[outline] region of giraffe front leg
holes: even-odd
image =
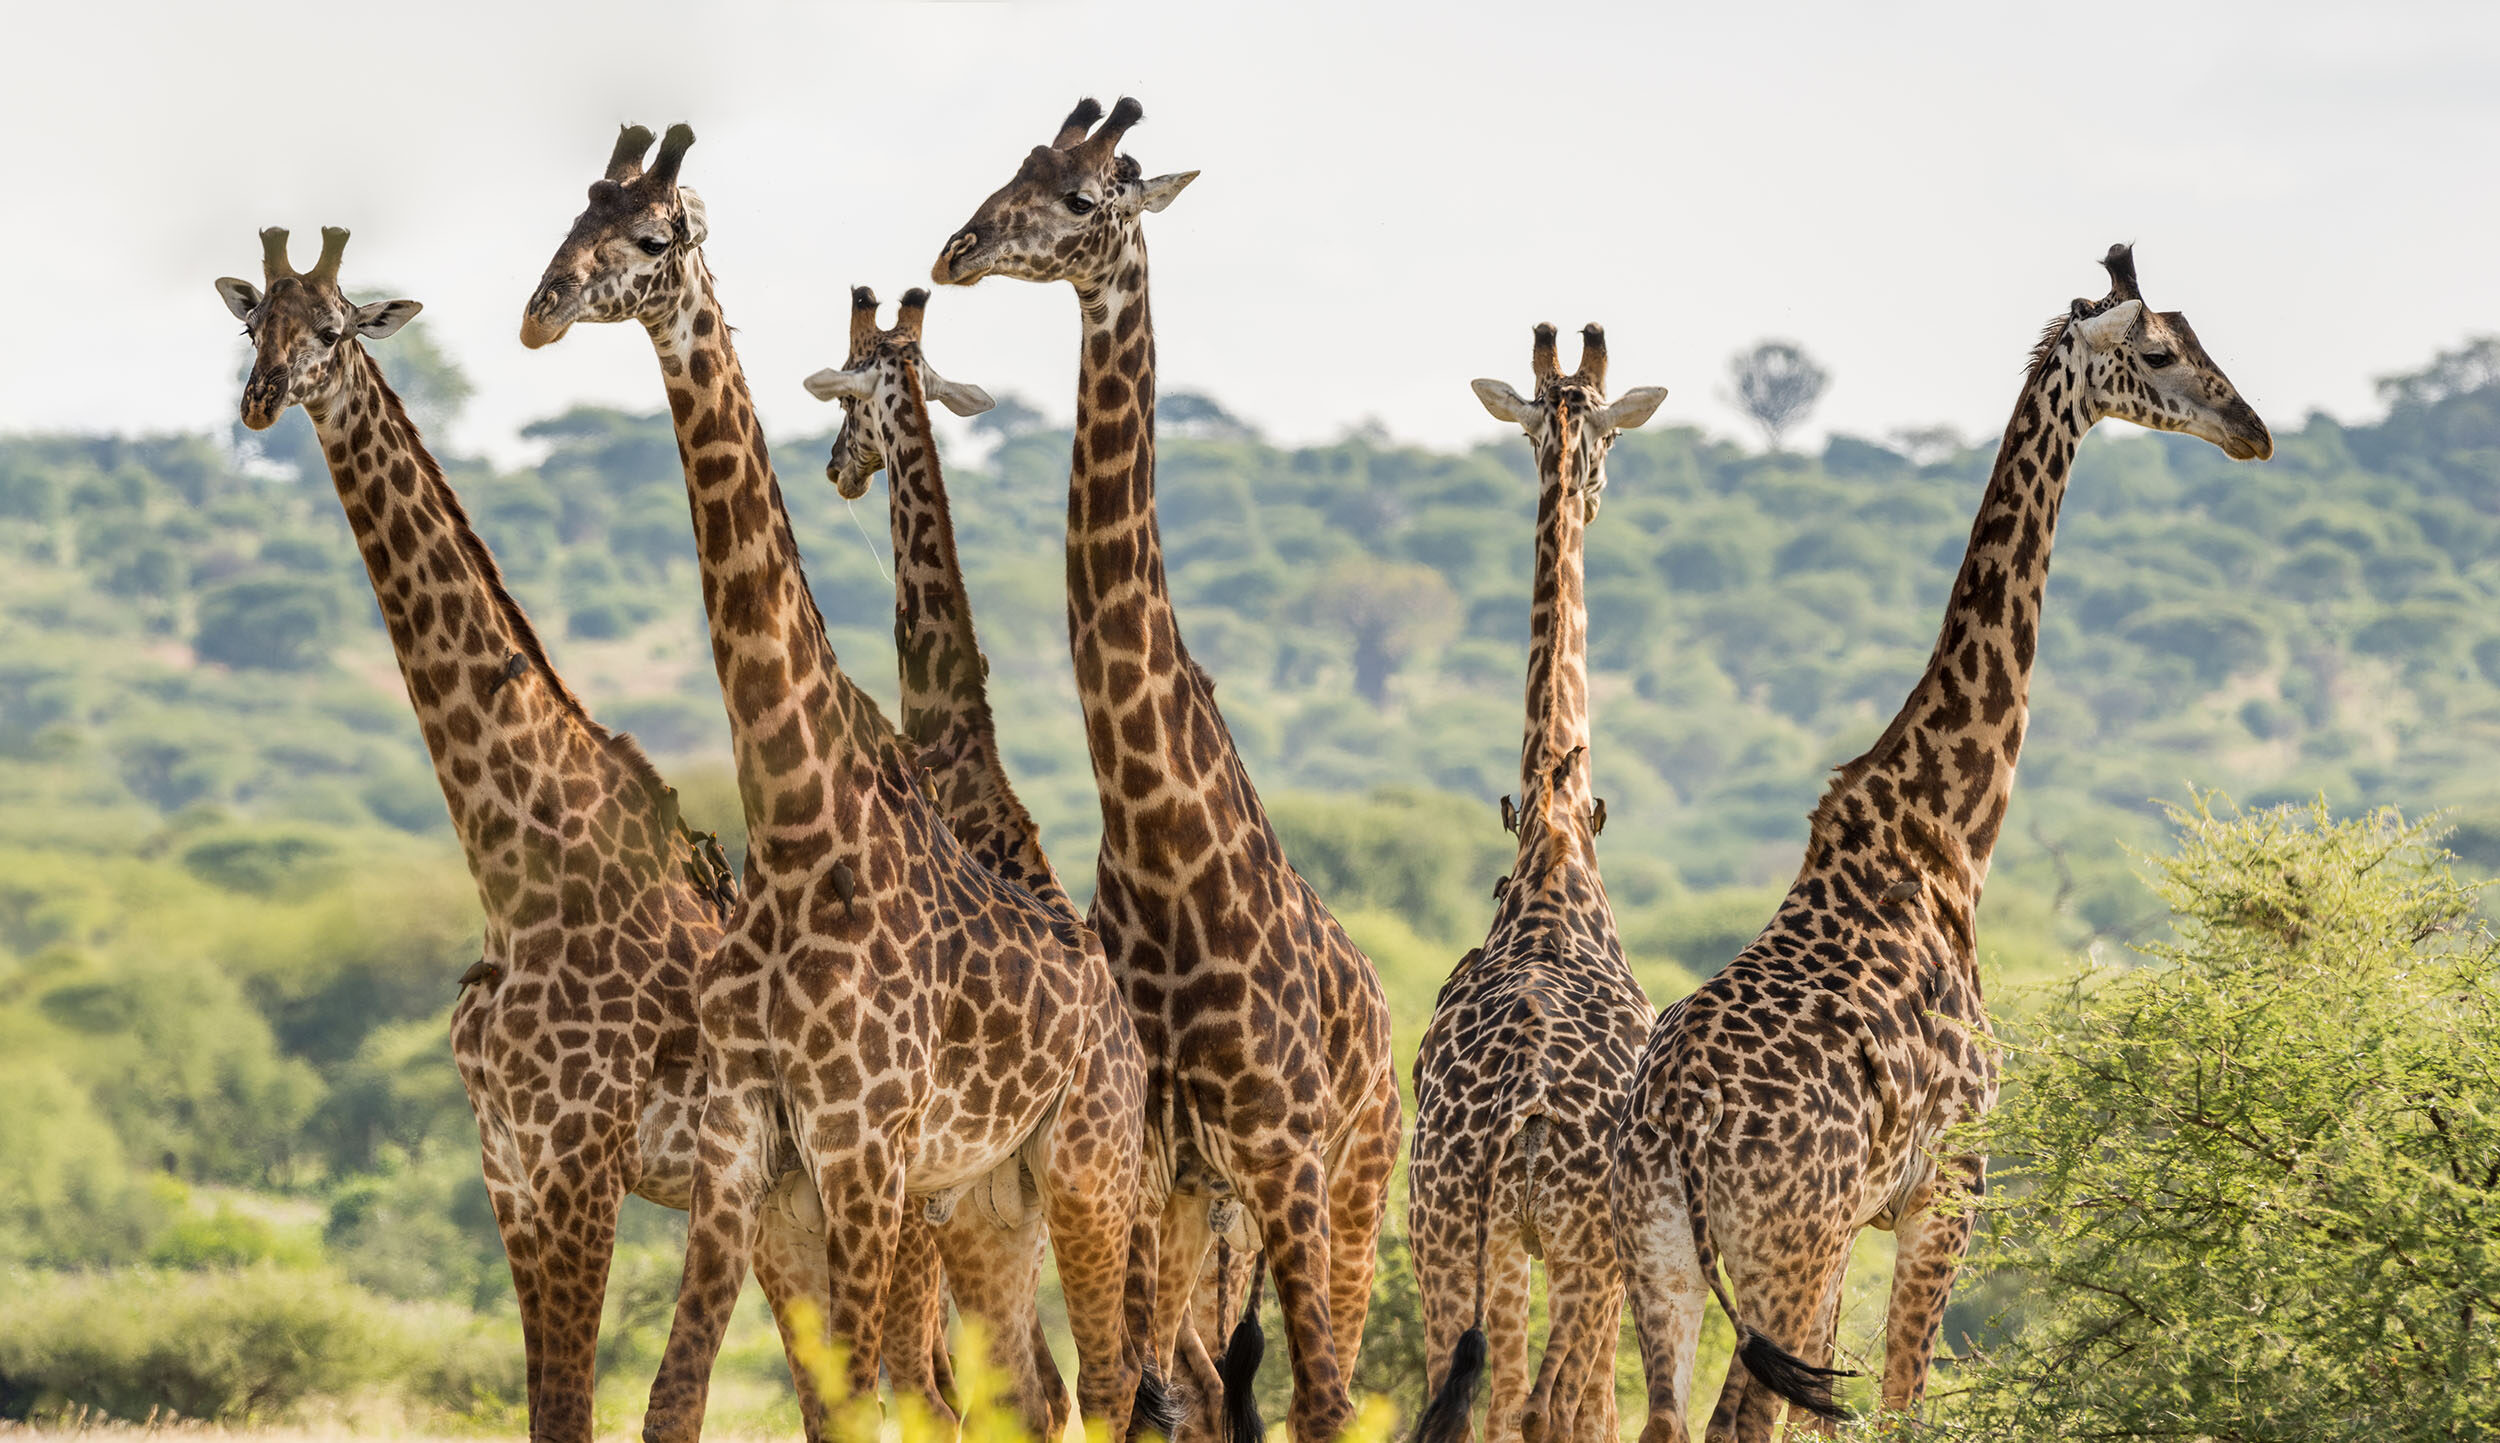
[[[482,1170],[498,1232],[506,1252],[523,1329],[525,1353],[525,1395],[528,1416],[534,1424],[543,1416],[544,1341],[546,1324],[543,1312],[536,1202],[520,1178],[517,1163],[502,1154],[509,1142],[481,1116]]]
[[[874,1430],[879,1415],[876,1389],[882,1356],[885,1309],[906,1204],[905,1175],[900,1155],[889,1137],[867,1131],[853,1148],[817,1157],[814,1170],[826,1208],[829,1270],[832,1286],[828,1319],[833,1342],[847,1353],[848,1394],[834,1430],[855,1426]],[[801,1124],[801,1137],[825,1137],[843,1125],[856,1125],[855,1115],[818,1115]]]
[[[1294,1443],[1333,1443],[1351,1422],[1352,1409],[1343,1365],[1337,1354],[1330,1311],[1331,1256],[1326,1178],[1316,1147],[1307,1146],[1250,1179],[1249,1192],[1258,1220],[1287,1333],[1294,1383],[1289,1427]]]
[[[555,1158],[543,1165],[536,1182],[540,1308],[542,1320],[540,1409],[533,1417],[533,1436],[542,1443],[590,1443],[594,1433],[596,1347],[621,1201],[626,1189],[620,1162],[619,1129],[597,1129],[578,1155]]]
[[[645,1443],[693,1443],[700,1432],[712,1366],[755,1249],[766,1185],[764,1150],[769,1127],[768,1084],[750,1080],[732,1090],[716,1086],[706,1099],[690,1213],[686,1258],[668,1342],[652,1387],[643,1430]],[[791,1322],[781,1321],[787,1347]]]
[[[1917,1409],[1923,1396],[1950,1292],[1969,1241],[1972,1219],[1962,1200],[1976,1196],[1984,1178],[1985,1158],[1966,1154],[1943,1166],[1939,1196],[1901,1218],[1896,1225],[1896,1260],[1887,1311],[1885,1352],[1881,1392],[1883,1408],[1903,1413]]]
[[[1132,1223],[1136,1214],[1142,1137],[1142,1064],[1133,1050],[1112,1046],[1088,1052],[1079,1062],[1046,1143],[1046,1160],[1038,1176],[1054,1255],[1078,1352],[1078,1406],[1086,1425],[1104,1424],[1113,1438],[1127,1436],[1144,1364],[1142,1341],[1132,1336]]]

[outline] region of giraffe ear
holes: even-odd
[[[703,201],[693,188],[680,185],[676,192],[679,204],[678,225],[688,245],[700,247],[708,237],[708,216]]]
[[[1142,208],[1148,212],[1159,212],[1165,208],[1199,175],[1198,171],[1162,175],[1143,182]]]
[[[1669,393],[1665,387],[1639,387],[1628,391],[1606,406],[1602,418],[1602,430],[1609,431],[1636,429],[1647,422]]]
[[[808,392],[818,400],[828,402],[840,400],[863,401],[873,392],[875,381],[874,373],[866,369],[854,371],[837,368],[825,368],[805,378],[802,384]]]
[[[261,297],[259,289],[247,280],[225,276],[215,282],[216,290],[229,309],[237,318],[248,322],[251,313],[259,304]]]
[[[924,392],[929,399],[938,402],[960,418],[978,415],[993,409],[995,401],[984,389],[972,384],[953,382],[940,375],[927,365],[924,358],[921,366]]]
[[[421,303],[405,299],[397,299],[361,306],[356,309],[354,323],[359,334],[370,339],[384,339],[394,334],[423,309]]]
[[[2084,318],[2076,322],[2087,345],[2095,351],[2108,351],[2131,333],[2142,317],[2144,306],[2142,300],[2126,300],[2096,315]]]
[[[1471,386],[1479,402],[1496,419],[1512,422],[1532,431],[1539,415],[1536,405],[1522,397],[1508,384],[1496,379],[1479,379],[1472,382]]]

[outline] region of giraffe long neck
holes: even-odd
[[[1823,821],[1845,795],[1861,796],[1886,820],[1903,808],[1964,855],[1974,892],[1984,878],[2010,799],[2027,720],[2027,693],[2037,650],[2041,609],[2058,515],[2077,445],[2092,423],[2078,341],[2070,330],[2051,341],[2018,399],[1979,509],[1929,666],[1899,713],[1872,750],[1845,766],[1816,816]]]
[[[1075,908],[1042,849],[1038,827],[1008,782],[986,691],[987,661],[980,650],[959,560],[945,483],[917,374],[897,444],[888,447],[889,514],[897,593],[896,625],[902,724],[935,784],[941,813],[968,853],[994,874],[1022,886],[1053,908],[1074,916]]]
[[[1143,241],[1133,241],[1109,284],[1078,287],[1082,318],[1078,401],[1070,486],[1066,559],[1071,647],[1105,825],[1103,857],[1111,861],[1144,856],[1155,843],[1127,825],[1130,812],[1188,798],[1210,809],[1220,830],[1268,824],[1214,700],[1211,683],[1184,651],[1169,594],[1155,508],[1155,358]]]
[[[1550,454],[1540,453],[1540,494],[1522,761],[1522,805],[1540,815],[1546,836],[1587,841],[1591,797],[1587,653],[1588,627],[1584,573],[1587,478],[1572,473],[1583,459],[1576,446],[1576,428],[1583,423],[1565,407],[1557,409],[1556,443]]]
[[[662,368],[684,469],[716,667],[729,719],[743,809],[750,831],[750,875],[766,879],[806,872],[829,852],[847,850],[873,822],[861,800],[871,788],[899,786],[905,756],[882,712],[841,672],[807,582],[766,443],[708,275],[698,257],[689,257],[685,304],[649,329]]]
[[[340,390],[309,412],[370,580],[458,836],[489,913],[497,916],[522,896],[524,881],[546,863],[525,840],[559,811],[580,811],[585,784],[627,823],[598,829],[614,833],[617,856],[647,875],[672,876],[674,850],[656,775],[594,721],[556,674],[528,618],[505,587],[498,568],[374,360],[359,344],[347,347]]]

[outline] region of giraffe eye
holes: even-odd
[[[2173,364],[2177,358],[2174,353],[2166,351],[2157,351],[2144,354],[2143,360],[2148,367],[2156,370],[2166,368]]]
[[[1072,213],[1082,216],[1089,213],[1096,208],[1097,202],[1079,192],[1071,192],[1065,198],[1065,204]]]
[[[334,346],[338,344],[342,335],[338,329],[331,327],[324,327],[317,331],[317,338],[323,346]]]
[[[661,237],[645,237],[637,241],[638,246],[645,254],[656,257],[665,253],[669,245],[669,240]]]

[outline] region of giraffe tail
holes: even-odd
[[[1856,1375],[1850,1371],[1811,1365],[1744,1321],[1720,1275],[1717,1253],[1708,1228],[1706,1196],[1696,1148],[1689,1143],[1678,1147],[1697,1260],[1703,1276],[1737,1334],[1736,1356],[1750,1375],[1793,1408],[1822,1419],[1841,1419],[1845,1412],[1831,1397],[1831,1381],[1836,1378]]]
[[[1485,1371],[1489,1349],[1481,1318],[1458,1338],[1445,1380],[1428,1404],[1419,1423],[1415,1443],[1465,1443],[1470,1436],[1475,1398]]]
[[[1229,1339],[1218,1368],[1229,1437],[1236,1443],[1260,1443],[1266,1429],[1252,1388],[1264,1355],[1265,1339],[1259,1319],[1259,1306],[1265,1278],[1265,1252],[1263,1248],[1253,1266],[1240,1318]]]
[[[1142,1370],[1132,1412],[1132,1436],[1140,1432],[1168,1440],[1178,1437],[1186,1418],[1186,1410],[1181,1400],[1152,1361],[1148,1359]]]

